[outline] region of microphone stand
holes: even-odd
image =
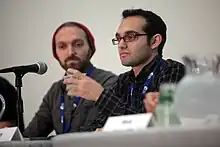
[[[23,101],[21,95],[21,87],[23,86],[22,81],[22,77],[23,77],[25,73],[21,72],[17,71],[19,72],[15,72],[16,77],[15,81],[15,85],[17,89],[17,97],[18,97],[16,105],[17,113],[17,122],[18,128],[19,128],[21,133],[23,134],[24,128],[24,124],[22,123],[23,121],[23,111],[24,113],[23,106]]]

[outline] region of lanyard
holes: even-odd
[[[142,91],[142,95],[146,94],[147,91],[150,87],[152,82],[153,76],[154,76],[156,72],[158,72],[160,68],[162,65],[163,63],[164,65],[164,61],[162,58],[160,61],[154,69],[148,76],[144,84],[143,90]],[[130,94],[131,98],[133,98],[134,84],[131,84],[130,89]]]
[[[64,124],[64,119],[65,121],[64,116],[64,107],[65,109],[64,104],[64,97],[63,94],[60,98],[60,121],[63,127],[63,133],[67,133],[70,129],[71,125],[70,127],[70,120],[69,123],[65,123],[65,127]],[[81,97],[75,96],[74,99],[74,106],[77,106],[79,104],[80,98]],[[90,69],[89,70],[86,75],[90,77],[93,72],[95,68],[95,67],[91,65]]]

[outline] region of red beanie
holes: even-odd
[[[88,28],[82,24],[77,22],[66,22],[62,24],[58,27],[53,35],[52,42],[52,47],[53,55],[57,60],[58,58],[56,52],[56,48],[55,37],[57,33],[61,28],[65,27],[69,26],[67,27],[75,26],[81,28],[86,34],[88,41],[88,43],[90,47],[92,52],[91,57],[92,57],[95,52],[96,48],[95,47],[95,40],[92,34]]]

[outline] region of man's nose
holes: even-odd
[[[125,42],[123,38],[118,42],[118,47],[119,49],[123,49],[127,48],[127,43]]]
[[[73,45],[68,45],[68,54],[70,55],[75,54],[75,51],[73,47],[71,46]]]

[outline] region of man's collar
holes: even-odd
[[[87,73],[93,65],[90,61],[86,64],[85,65],[80,71],[80,72],[85,73]]]
[[[147,77],[154,68],[159,62],[162,57],[159,55],[158,55],[154,57],[152,61],[151,61],[141,69],[140,73],[135,77],[135,75],[133,69],[129,72],[129,76],[133,82],[134,81],[136,80],[138,81],[142,81],[142,80],[147,78]]]

